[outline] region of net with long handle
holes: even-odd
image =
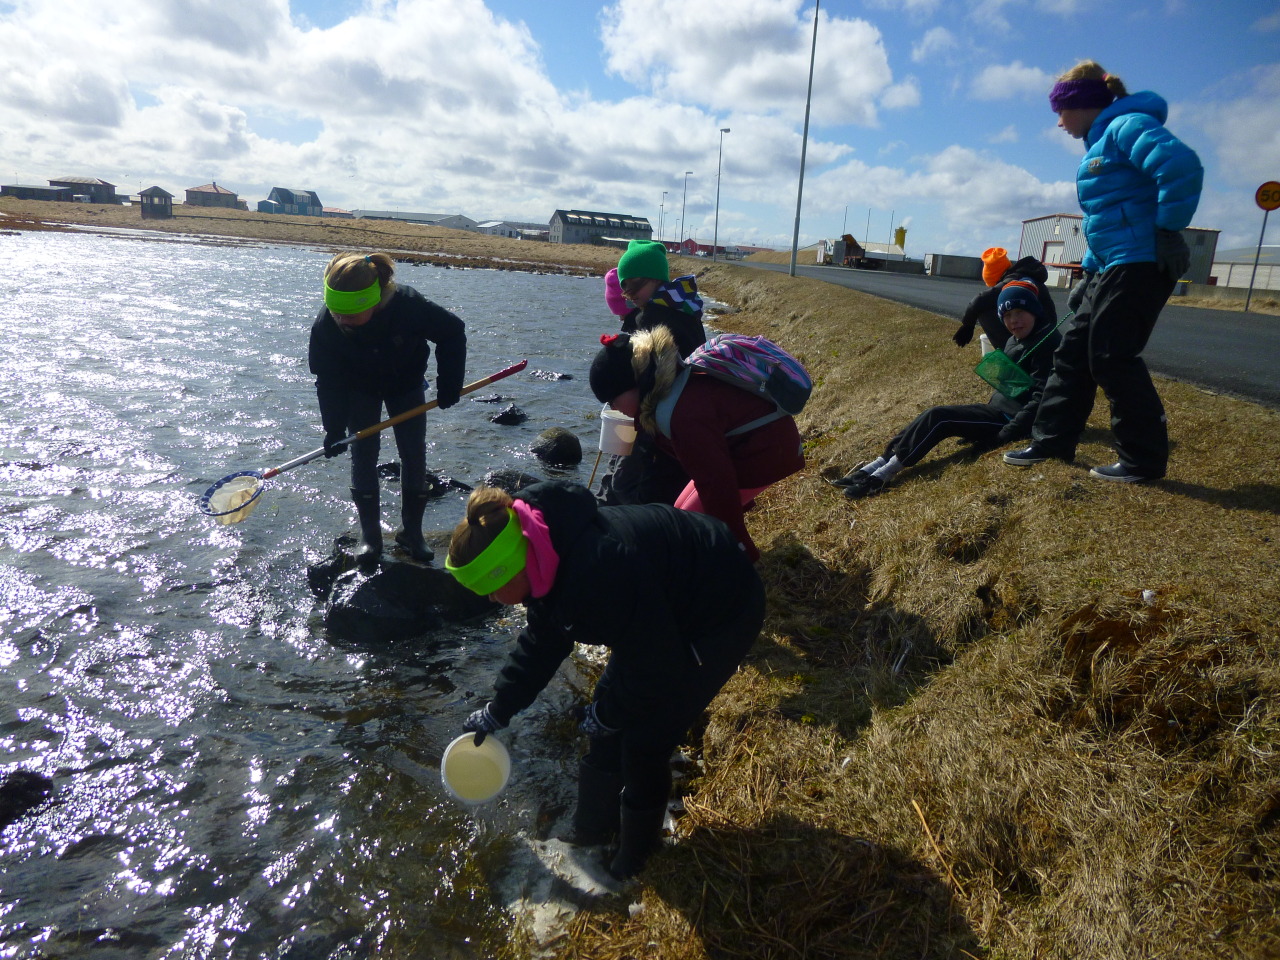
[[[211,487],[202,497],[200,503],[200,510],[220,524],[228,525],[238,523],[246,519],[255,508],[265,487],[262,473],[258,471],[242,471],[223,478]]]

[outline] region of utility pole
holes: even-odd
[[[809,125],[814,65],[816,57],[816,44],[818,28],[820,0],[815,0],[815,12],[811,56],[802,143],[802,149],[797,197],[797,203],[790,263],[789,275],[795,277],[801,213],[804,170],[807,151],[807,137]]]
[[[717,259],[718,237],[718,220],[720,189],[721,163],[722,158],[724,134],[731,132],[729,128],[720,128],[720,145],[718,154],[716,188],[716,203],[712,250],[712,258],[713,262]]]
[[[663,241],[665,234],[665,201],[668,191],[663,190],[660,205],[659,241]]]
[[[687,182],[688,176],[692,175],[692,171],[686,171],[684,175],[684,187],[682,199],[682,210],[680,224],[680,235],[679,242],[683,244],[685,232],[685,216],[687,197]]]

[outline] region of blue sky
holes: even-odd
[[[709,243],[715,229],[716,165],[721,158],[719,241],[788,248],[792,238],[814,6],[792,0],[488,0],[142,0],[118,9],[82,0],[0,0],[6,60],[24,69],[0,72],[0,182],[38,183],[65,175],[99,176],[131,192],[155,183],[175,193],[214,180],[256,203],[275,185],[314,189],[329,207],[413,210],[545,222],[557,207],[643,214],[674,239],[684,210],[684,233]],[[1081,58],[1094,58],[1136,90],[1154,90],[1170,102],[1169,128],[1199,153],[1206,167],[1206,188],[1193,225],[1223,230],[1220,248],[1252,246],[1262,223],[1253,190],[1280,175],[1280,0],[1130,0],[825,0],[821,7],[800,234],[801,244],[847,231],[884,242],[897,224],[908,227],[907,253],[976,253],[993,244],[1016,250],[1022,219],[1076,209],[1073,180],[1081,145],[1057,129],[1045,95],[1055,76]]]

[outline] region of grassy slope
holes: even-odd
[[[750,519],[770,594],[769,623],[748,664],[719,697],[700,740],[707,773],[686,800],[683,842],[653,860],[637,893],[645,907],[632,917],[622,901],[583,913],[555,950],[563,957],[1205,957],[1280,955],[1280,708],[1279,449],[1276,412],[1162,381],[1174,447],[1170,478],[1156,486],[1131,488],[1089,480],[1079,464],[1018,470],[945,444],[878,498],[851,505],[821,480],[867,458],[925,405],[985,398],[970,369],[976,350],[957,351],[937,316],[832,286],[736,266],[687,261],[708,293],[738,308],[721,326],[774,338],[805,359],[818,386],[800,421],[810,466],[764,494]],[[449,255],[606,270],[616,254],[590,247],[554,247],[443,231],[248,215],[202,222],[210,233],[348,246],[368,244]],[[102,209],[5,201],[0,213],[108,222]],[[1080,463],[1111,462],[1103,409],[1080,445]]]
[[[633,919],[608,907],[582,919],[562,956],[765,957],[1035,957],[1258,956],[1280,948],[1280,795],[1277,616],[1280,612],[1278,415],[1256,406],[1162,381],[1174,447],[1170,478],[1159,485],[1133,488],[1090,480],[1080,464],[1018,470],[945,444],[880,497],[852,505],[821,480],[878,453],[885,440],[927,404],[985,399],[971,368],[976,350],[957,351],[936,316],[830,286],[726,265],[704,271],[703,289],[741,309],[723,325],[773,337],[805,359],[818,387],[800,420],[810,467],[766,493],[752,521],[771,600],[768,627],[749,664],[720,697],[702,743],[709,774],[687,802],[686,841],[657,860],[644,877],[645,910]],[[1105,411],[1096,414],[1079,452],[1081,464],[1111,462]]]

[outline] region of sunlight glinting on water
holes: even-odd
[[[464,956],[497,915],[476,892],[473,858],[487,842],[482,816],[450,801],[438,782],[438,756],[500,664],[511,621],[465,625],[395,644],[361,645],[325,634],[305,573],[351,525],[346,458],[317,461],[269,481],[258,509],[244,523],[219,527],[195,509],[198,495],[228,471],[271,467],[320,446],[321,434],[305,349],[327,253],[311,249],[49,233],[0,236],[0,252],[42,279],[8,294],[0,386],[5,428],[0,444],[0,721],[1,773],[28,770],[52,779],[55,796],[0,835],[0,958],[50,953],[191,958],[282,956],[291,945],[319,958],[354,943],[367,950],[413,932]],[[586,482],[598,429],[584,374],[601,333],[615,329],[597,280],[402,266],[398,278],[463,316],[469,335],[468,382],[527,357],[530,371],[487,389],[517,404],[530,418],[514,428],[488,422],[502,406],[468,401],[428,416],[428,468],[471,485],[496,468],[542,473],[527,447],[544,428],[567,427],[582,439],[585,467],[566,475]],[[464,492],[431,504],[423,527],[437,543],[461,516]],[[381,514],[388,528],[399,522],[399,486],[384,483]],[[577,379],[532,376],[533,371],[566,372]],[[387,434],[380,459],[397,459]]]

